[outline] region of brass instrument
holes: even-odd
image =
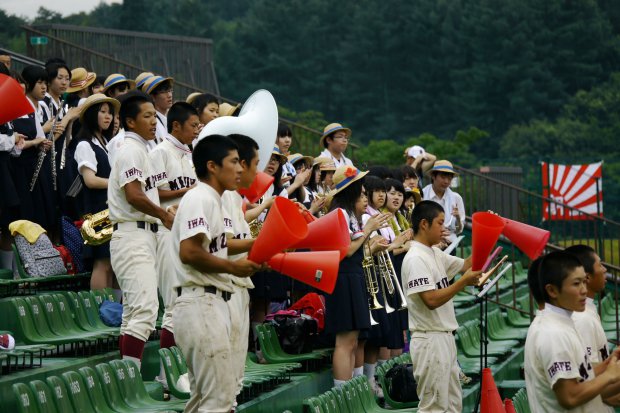
[[[258,235],[262,228],[263,222],[258,220],[258,218],[257,218],[248,223],[250,230],[250,234],[253,239],[257,238]]]
[[[84,216],[84,220],[80,231],[86,245],[97,246],[109,242],[112,236],[113,228],[111,221],[109,219],[109,209],[104,210],[94,214],[88,214]]]
[[[394,283],[392,278],[384,255],[384,251],[382,251],[377,254],[377,268],[383,282],[384,288],[382,289],[384,299],[384,303],[385,309],[388,314],[393,312],[396,310],[389,305],[388,294],[391,296],[394,295],[395,288]],[[389,255],[387,257],[389,260]]]
[[[381,251],[378,255],[379,264],[382,271],[383,278],[386,283],[386,287],[388,294],[393,295],[396,291],[399,297],[400,303],[398,310],[403,310],[407,308],[406,298],[403,293],[402,288],[399,282],[392,260],[387,251]]]
[[[377,295],[379,291],[379,286],[373,258],[370,252],[370,247],[366,241],[362,246],[364,254],[364,257],[362,261],[362,266],[364,273],[368,294],[369,293],[371,297],[371,302],[369,302],[369,309],[371,325],[377,325],[378,323],[373,319],[371,310],[376,310],[384,308],[377,300]]]

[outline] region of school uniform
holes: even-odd
[[[173,136],[168,134],[163,141],[156,146],[149,154],[150,161],[156,174],[160,178],[156,185],[158,189],[170,191],[188,188],[195,184],[197,179],[189,147],[179,141]],[[158,277],[158,286],[165,308],[162,323],[162,327],[173,333],[172,310],[177,293],[171,285],[174,279],[171,275],[174,271],[171,260],[167,258],[167,253],[172,247],[172,236],[170,231],[162,225],[157,232],[157,258],[156,265]],[[180,203],[180,198],[160,202],[162,209]]]
[[[11,158],[11,168],[13,181],[20,201],[19,218],[32,221],[40,225],[48,231],[53,231],[59,224],[57,209],[57,199],[54,192],[51,165],[51,151],[46,152],[39,174],[32,191],[29,190],[39,157],[39,146],[22,150],[20,156]],[[15,132],[25,135],[27,140],[33,140],[40,137],[47,137],[42,129],[43,117],[42,107],[36,108],[32,101],[28,99],[35,112],[13,120],[13,128]]]
[[[435,193],[432,187],[432,184],[429,184],[423,188],[422,193],[423,199],[433,201],[439,204],[443,207],[445,216],[444,226],[451,232],[448,238],[450,242],[456,241],[457,237],[464,229],[465,211],[464,203],[462,197],[457,193],[448,188],[445,191],[444,195],[440,197]],[[458,208],[460,219],[460,228],[457,232],[457,219],[452,215],[452,211],[455,206]]]
[[[325,321],[325,332],[331,334],[336,334],[341,332],[365,330],[371,328],[367,290],[362,263],[364,256],[363,245],[350,257],[346,257],[340,262],[336,284],[333,293],[325,295],[326,316]],[[349,215],[345,210],[341,209],[349,226],[349,231],[352,241],[364,236],[361,225],[355,217]]]
[[[437,248],[414,241],[404,259],[402,267],[403,287],[407,301],[409,328],[411,332],[410,352],[414,369],[414,377],[417,383],[417,393],[420,398],[419,413],[434,412],[462,412],[462,391],[459,379],[460,369],[457,362],[457,351],[453,333],[458,327],[452,299],[432,311],[425,305],[420,296],[421,292],[437,290],[448,287],[450,282],[463,266],[464,259],[447,255]]]
[[[111,264],[123,293],[123,315],[121,327],[121,335],[130,335],[143,341],[147,341],[155,326],[158,310],[156,258],[157,241],[156,237],[159,227],[157,219],[136,209],[127,201],[124,189],[125,184],[138,180],[142,190],[150,201],[159,206],[159,200],[156,184],[158,179],[150,163],[148,153],[148,142],[134,132],[126,132],[122,151],[117,154],[117,159],[111,170],[108,186],[109,217],[114,226],[114,230],[110,244]]]
[[[20,201],[17,194],[17,190],[13,181],[11,169],[11,157],[20,156],[21,150],[15,145],[16,135],[14,131],[12,121],[4,124],[0,125],[0,191],[3,195],[0,199],[0,228],[8,228],[8,224],[16,219],[16,209],[19,205]]]
[[[320,153],[319,157],[325,157],[331,159],[334,163],[335,167],[337,168],[341,166],[354,166],[351,160],[348,158],[343,154],[341,154],[340,159],[338,159],[331,154],[327,148]]]
[[[559,403],[553,390],[553,386],[561,379],[571,380],[576,379],[580,382],[589,381],[595,378],[591,360],[587,353],[586,347],[575,327],[570,311],[546,303],[544,308],[529,327],[525,345],[525,377],[530,409],[532,413],[560,413],[564,412],[581,413],[605,412],[609,410],[602,401],[600,395],[581,406],[571,409],[564,409]]]
[[[87,168],[94,172],[97,177],[108,179],[110,178],[111,169],[108,159],[108,154],[105,148],[105,139],[103,144],[95,137],[89,140],[83,140],[78,143],[75,150],[74,158],[77,165],[77,170],[82,178],[83,172],[82,168]],[[95,189],[89,188],[84,184],[81,193],[81,203],[78,210],[81,216],[87,213],[95,214],[108,208],[107,201],[108,193],[107,189]],[[107,242],[97,246],[85,246],[83,253],[84,258],[89,259],[110,258],[110,244]]]
[[[232,357],[231,361],[232,369],[236,373],[237,395],[243,390],[243,384],[245,361],[248,349],[248,342],[250,323],[249,311],[250,307],[250,295],[248,290],[254,289],[254,285],[250,277],[238,277],[230,275],[233,291],[231,299],[227,302],[231,320],[231,332],[230,337]],[[222,203],[225,214],[232,221],[231,225],[225,226],[226,232],[235,239],[247,239],[251,238],[249,226],[245,219],[242,207],[244,198],[236,191],[225,191],[222,196]],[[248,252],[229,256],[227,257],[232,261],[248,257]]]
[[[196,187],[187,192],[179,205],[172,229],[173,242],[169,258],[174,262],[175,276],[173,286],[180,292],[173,309],[173,320],[175,331],[175,340],[187,360],[190,384],[190,397],[185,411],[229,412],[238,389],[237,374],[232,367],[233,357],[230,338],[232,328],[229,308],[227,303],[234,289],[229,275],[217,273],[203,273],[189,265],[182,263],[179,257],[180,243],[198,234],[204,234],[203,249],[220,258],[227,259],[228,254],[225,219],[220,196],[211,186],[199,181]]]

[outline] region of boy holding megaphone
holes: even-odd
[[[444,226],[445,214],[441,205],[432,201],[423,201],[414,208],[412,215],[412,226],[414,233],[414,240],[404,259],[402,269],[403,289],[406,295],[411,335],[411,354],[418,394],[420,398],[419,412],[443,411],[448,412],[462,412],[462,392],[459,380],[460,369],[458,365],[455,340],[452,333],[458,328],[452,297],[469,285],[478,285],[481,272],[471,270],[471,257],[464,259],[448,255],[439,249],[433,246],[440,243]],[[459,271],[465,273],[453,284],[449,283]]]

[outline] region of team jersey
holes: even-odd
[[[167,190],[178,190],[191,187],[197,180],[195,169],[193,164],[191,151],[188,146],[181,143],[173,136],[168,134],[164,140],[155,147],[149,154],[151,163],[158,176],[161,178],[156,184],[158,189]],[[161,206],[165,208],[179,203],[179,199],[170,199],[165,201],[161,200]]]
[[[126,199],[124,187],[127,183],[137,180],[141,183],[142,190],[153,204],[159,205],[159,197],[155,183],[161,178],[152,168],[149,158],[147,146],[149,142],[133,132],[125,132],[125,138],[122,151],[116,153],[116,159],[111,171],[108,183],[108,202],[111,222],[116,223],[121,222],[144,221],[156,224],[157,218],[146,214],[134,208]]]
[[[593,299],[587,298],[585,311],[581,312],[573,312],[572,317],[576,329],[579,333],[592,363],[598,363],[603,361],[609,357],[609,350],[607,344],[607,338],[604,330]]]
[[[156,128],[156,137],[154,141],[155,144],[158,144],[162,142],[168,134],[167,125],[167,117],[163,114],[156,110],[157,123]]]
[[[230,218],[226,218],[224,214],[220,195],[210,186],[198,180],[197,186],[188,191],[181,200],[172,227],[173,246],[170,257],[173,261],[175,270],[175,279],[173,287],[208,286],[213,286],[223,291],[232,292],[232,284],[228,275],[219,273],[203,273],[191,266],[181,262],[179,255],[181,242],[198,234],[204,234],[203,249],[211,254],[223,259],[228,259],[227,239],[225,226],[230,224]]]
[[[600,396],[581,406],[568,410],[563,408],[559,403],[552,388],[559,379],[576,379],[580,382],[588,381],[594,379],[594,372],[585,346],[576,330],[571,316],[571,312],[551,305],[547,303],[544,310],[540,312],[528,329],[525,347],[525,372],[526,386],[531,413],[559,413],[563,412],[580,413],[591,413],[608,411]]]
[[[446,254],[438,248],[426,246],[419,242],[413,241],[410,248],[405,257],[402,266],[402,275],[403,289],[406,295],[408,311],[409,329],[413,331],[451,332],[457,329],[458,325],[455,315],[453,301],[450,300],[438,308],[431,310],[425,305],[420,296],[421,292],[443,289],[448,287],[449,283],[465,264],[463,259]]]
[[[232,220],[232,225],[225,228],[226,232],[236,239],[246,239],[251,238],[249,225],[246,221],[242,208],[243,198],[237,191],[225,191],[222,196],[222,205],[226,215]],[[231,281],[236,285],[245,288],[254,288],[254,284],[249,277],[237,277],[231,275]],[[236,260],[246,258],[249,253],[245,252],[227,257],[232,260]]]

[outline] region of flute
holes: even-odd
[[[60,108],[61,108],[64,102],[61,99],[59,109],[56,114],[49,133],[48,134],[47,139],[52,142],[51,151],[51,159],[52,171],[53,187],[55,191],[57,189],[56,176],[56,165],[55,156],[54,137],[54,133],[55,127],[57,123],[61,112]],[[42,148],[39,152],[36,167],[31,180],[30,187],[30,192],[32,192],[37,180],[40,173],[41,168],[45,158],[46,154],[45,150]]]

